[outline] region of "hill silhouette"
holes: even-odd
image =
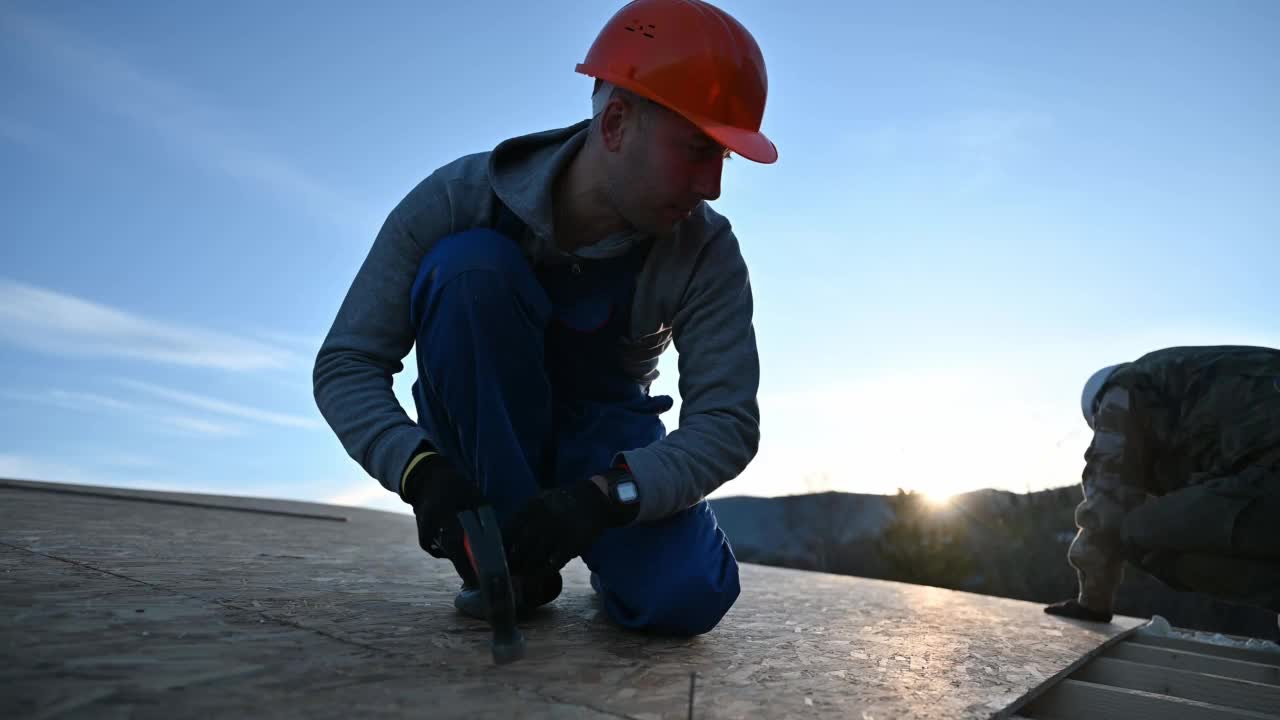
[[[1068,486],[1028,493],[982,490],[955,496],[943,505],[934,505],[919,494],[901,491],[894,495],[828,492],[770,498],[728,497],[710,501],[737,557],[744,562],[914,583],[1048,604],[1076,594],[1076,576],[1066,559],[1067,548],[1075,534],[1074,509],[1081,499],[1079,487]],[[1138,617],[1163,616],[1175,625],[1199,630],[1244,635],[1280,641],[1275,614],[1264,609],[1225,602],[1203,594],[1175,592],[1130,563],[1125,566],[1125,577],[1117,596],[1116,613]]]

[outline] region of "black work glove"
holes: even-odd
[[[463,534],[457,515],[462,510],[479,507],[485,501],[478,488],[456,470],[448,459],[438,454],[432,454],[415,464],[403,481],[402,498],[414,508],[420,547],[436,558],[451,557],[462,549],[445,545],[459,545]]]
[[[1101,612],[1092,610],[1080,604],[1073,598],[1044,607],[1044,612],[1054,615],[1092,622],[1110,623],[1112,617],[1112,612]]]
[[[512,573],[531,574],[560,571],[570,560],[586,552],[606,529],[627,524],[633,519],[638,508],[623,507],[615,503],[589,478],[566,487],[545,490],[531,500],[514,515],[506,531],[505,543],[508,553],[508,563]],[[606,476],[625,471],[612,469]]]

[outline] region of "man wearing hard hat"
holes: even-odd
[[[1168,347],[1096,372],[1086,383],[1081,398],[1083,414],[1093,433],[1083,474],[1083,499],[1075,513],[1078,533],[1067,554],[1079,580],[1078,596],[1046,607],[1048,613],[1104,623],[1112,618],[1114,596],[1122,578],[1125,558],[1176,590],[1203,592],[1224,599],[1280,610],[1280,349],[1242,346]]]
[[[609,19],[576,71],[593,78],[592,117],[571,126],[507,139],[490,151],[462,157],[432,172],[391,211],[346,296],[313,367],[315,395],[320,410],[353,460],[414,508],[423,549],[452,560],[464,584],[454,604],[463,613],[485,618],[486,609],[463,551],[456,513],[485,500],[500,518],[519,603],[526,610],[552,601],[561,592],[560,568],[580,555],[609,617],[626,628],[691,636],[715,627],[739,595],[738,565],[704,497],[743,470],[758,451],[758,363],[748,271],[729,221],[706,205],[720,196],[722,166],[730,152],[760,163],[776,162],[776,147],[760,130],[767,93],[766,68],[758,45],[747,30],[726,12],[698,0],[636,0]],[[673,342],[679,354],[680,428],[668,434],[659,415],[673,406],[671,397],[649,395],[659,356]],[[416,343],[415,423],[392,393],[392,377]]]

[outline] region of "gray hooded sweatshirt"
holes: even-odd
[[[417,337],[410,319],[410,290],[422,259],[441,237],[476,227],[494,227],[502,202],[527,225],[518,242],[532,264],[571,257],[556,246],[552,224],[552,181],[585,142],[589,120],[569,127],[507,139],[490,151],[463,156],[428,175],[390,212],[356,275],[317,356],[312,375],[317,406],[350,456],[391,492],[399,492],[400,477],[425,434],[400,405],[392,389],[392,376],[400,370]],[[648,447],[622,449],[618,458],[628,464],[640,489],[641,507],[636,523],[654,521],[688,507],[742,472],[757,452],[759,437],[759,367],[749,274],[728,220],[702,202],[691,216],[656,241],[637,280],[630,332],[621,350],[623,367],[643,385],[656,379],[659,355],[673,342],[678,353],[679,427]],[[579,258],[602,258],[624,253],[639,237],[620,233],[575,251]]]

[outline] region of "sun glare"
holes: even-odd
[[[948,504],[953,497],[953,493],[942,491],[924,491],[922,494],[927,504],[936,508],[942,507]]]

